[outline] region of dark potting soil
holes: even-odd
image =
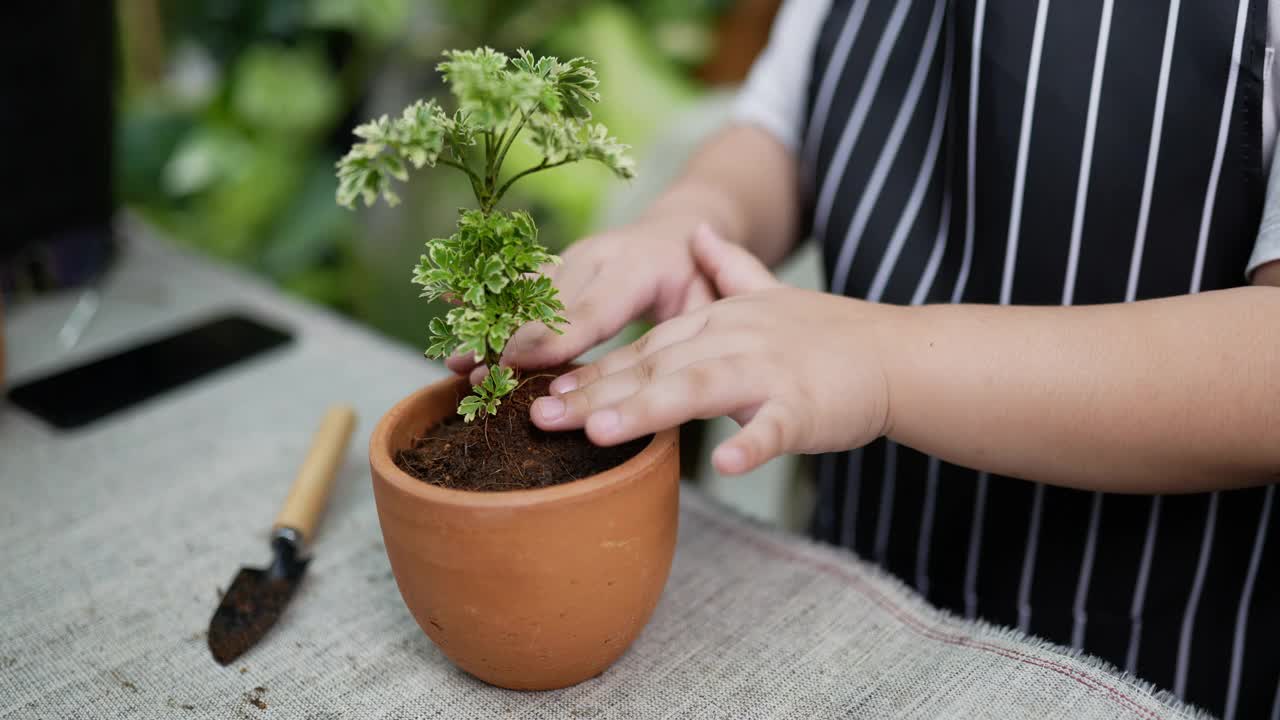
[[[598,447],[589,440],[583,431],[547,432],[538,428],[529,418],[529,407],[535,399],[548,394],[548,386],[553,379],[570,368],[526,372],[520,378],[521,386],[503,401],[496,415],[483,415],[468,424],[455,414],[416,439],[412,447],[398,452],[395,461],[398,467],[417,479],[444,487],[476,491],[500,491],[546,487],[588,477],[619,465],[639,452],[652,440],[650,435],[613,447]]]
[[[296,580],[274,579],[266,575],[265,570],[241,570],[211,619],[211,631],[207,636],[207,643],[215,660],[224,667],[249,649],[273,626],[296,589]]]

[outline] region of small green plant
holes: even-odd
[[[416,101],[394,119],[383,116],[354,129],[360,140],[337,164],[337,203],[352,209],[357,199],[371,206],[380,195],[392,207],[399,202],[390,180],[408,181],[409,170],[445,164],[467,175],[479,209],[462,209],[454,235],[429,240],[412,277],[428,300],[443,298],[456,304],[445,317],[432,319],[427,357],[442,358],[462,350],[490,367],[489,375],[457,409],[468,423],[480,414],[495,415],[503,398],[517,387],[514,372],[497,364],[510,335],[527,322],[541,322],[556,332],[566,322],[556,288],[540,269],[560,261],[538,241],[536,224],[527,212],[494,210],[514,182],[531,174],[581,160],[598,161],[626,180],[634,176],[634,165],[626,150],[601,124],[592,123],[588,105],[600,101],[592,62],[582,57],[563,62],[553,57],[537,57],[522,49],[514,59],[487,47],[469,51],[447,51],[438,67],[458,104],[452,115],[434,100]],[[505,176],[502,172],[504,159],[519,136],[541,153],[540,163]]]

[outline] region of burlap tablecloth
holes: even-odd
[[[1003,632],[945,616],[850,554],[742,521],[689,488],[683,489],[679,547],[665,594],[648,628],[620,662],[599,678],[555,693],[517,693],[485,686],[452,667],[415,624],[396,592],[377,526],[364,448],[374,420],[396,399],[441,374],[413,349],[395,345],[326,313],[303,307],[240,275],[198,262],[153,242],[136,239],[127,262],[104,291],[103,313],[77,351],[57,357],[51,337],[72,301],[66,297],[10,312],[11,371],[25,377],[225,306],[246,306],[296,330],[295,345],[78,432],[56,433],[10,406],[0,407],[0,718],[309,718],[315,720],[442,717],[585,718],[725,717],[730,718],[1178,718],[1192,714],[1094,662]],[[210,659],[203,634],[222,587],[241,564],[267,561],[266,530],[326,404],[350,400],[362,418],[317,543],[308,577],[280,624],[238,664],[222,669]],[[158,279],[162,288],[151,300],[125,299],[112,306],[112,292],[132,294]]]

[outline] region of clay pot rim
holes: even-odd
[[[477,491],[446,488],[416,479],[399,468],[392,459],[391,432],[413,408],[425,402],[429,396],[440,391],[445,384],[467,385],[466,378],[459,377],[439,381],[423,387],[399,401],[379,420],[371,435],[369,443],[369,458],[374,470],[375,481],[380,478],[402,493],[426,502],[457,507],[506,509],[568,502],[646,477],[646,471],[661,462],[668,453],[672,452],[678,436],[677,427],[659,431],[647,446],[620,465],[592,476],[544,488],[494,491]]]

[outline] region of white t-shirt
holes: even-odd
[[[737,121],[756,125],[768,131],[792,151],[798,150],[811,68],[813,49],[822,24],[830,10],[831,0],[787,0],[775,20],[768,45],[757,60],[736,100],[734,116]],[[1280,96],[1273,70],[1275,41],[1280,35],[1280,0],[1268,0],[1267,50],[1264,61],[1263,144],[1266,171],[1271,173],[1263,219],[1253,254],[1246,270],[1250,274],[1260,265],[1280,259],[1280,168],[1271,161],[1275,152]]]

